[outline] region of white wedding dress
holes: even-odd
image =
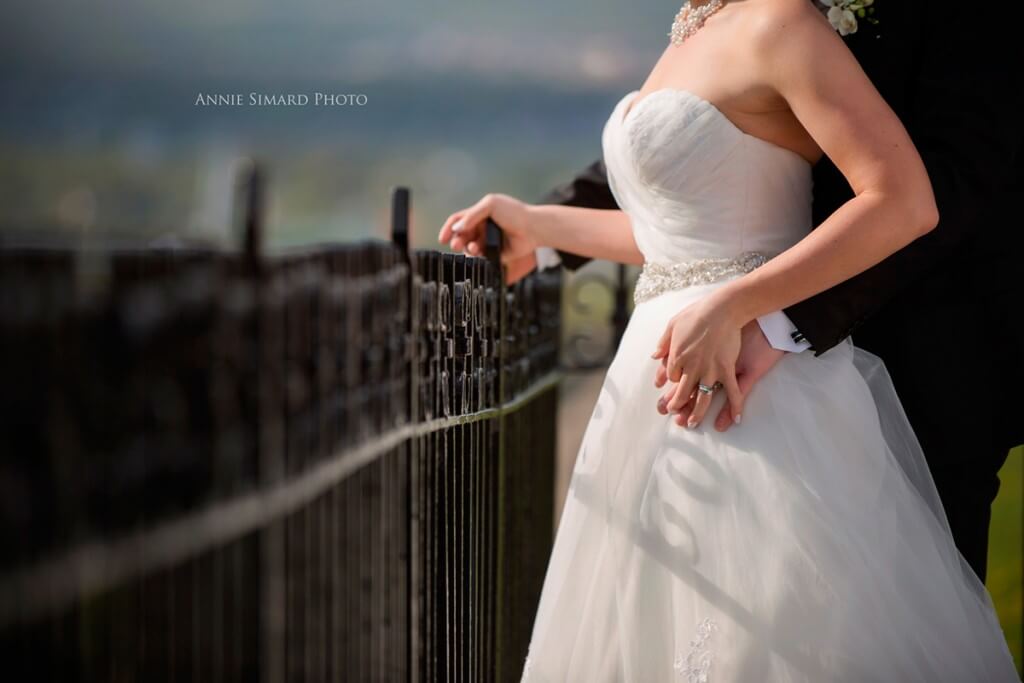
[[[642,97],[630,92],[615,106],[601,138],[610,187],[632,224],[636,242],[650,264],[692,263],[699,283],[686,286],[681,273],[647,273],[638,287],[647,296],[637,305],[607,375],[579,451],[539,603],[523,677],[524,682],[827,682],[950,683],[1018,681],[1014,666],[988,595],[954,546],[921,451],[880,361],[846,341],[817,358],[810,352],[787,355],[750,393],[741,424],[721,434],[708,424],[689,431],[656,411],[654,346],[672,315],[743,271],[730,260],[752,251],[772,257],[800,240],[811,227],[811,167],[797,154],[741,131],[711,103],[685,90],[666,88]],[[720,391],[709,414],[713,417],[724,400]]]

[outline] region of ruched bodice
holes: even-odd
[[[686,90],[665,87],[638,98],[639,91],[630,92],[618,102],[604,128],[601,138],[609,185],[620,207],[630,216],[637,245],[649,263],[676,263],[706,258],[730,258],[753,250],[773,257],[801,239],[811,229],[811,164],[794,152],[742,131],[710,102]]]

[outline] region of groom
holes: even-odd
[[[938,203],[941,222],[935,230],[865,273],[771,317],[774,328],[765,319],[760,332],[746,335],[736,370],[745,393],[787,352],[823,354],[854,332],[857,345],[883,358],[926,455],[958,547],[980,578],[985,579],[991,505],[1000,486],[997,474],[1011,447],[1024,442],[1024,248],[1019,202],[1022,192],[1020,78],[1019,23],[997,11],[944,0],[875,0],[877,26],[864,21],[846,42],[874,84],[906,126],[927,167]],[[601,161],[597,161],[566,185],[551,192],[542,202],[597,208],[617,209]],[[847,182],[826,158],[814,168],[814,225],[818,225],[853,194]],[[536,267],[536,254],[508,265],[514,279]],[[562,264],[575,270],[587,259],[559,251]],[[729,429],[730,418],[724,411],[715,426]]]

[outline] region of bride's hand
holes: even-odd
[[[713,294],[684,309],[671,318],[651,358],[663,360],[666,378],[676,384],[659,399],[659,411],[671,413],[678,412],[694,396],[693,409],[686,425],[691,428],[698,426],[711,405],[712,394],[697,390],[700,383],[711,388],[719,381],[726,391],[734,422],[739,423],[744,397],[738,386],[736,375],[736,363],[740,351],[742,323],[735,320],[729,307]]]
[[[464,252],[472,256],[480,256],[484,254],[486,235],[486,219],[491,218],[502,230],[505,237],[501,257],[502,263],[512,263],[529,256],[538,246],[536,237],[530,232],[529,205],[513,197],[497,193],[490,193],[481,198],[476,204],[451,214],[444,223],[438,235],[439,242],[448,244],[452,250]]]
[[[736,367],[737,383],[744,399],[749,395],[753,387],[785,356],[786,352],[772,347],[762,330],[759,323],[756,319],[747,323],[741,330],[741,348]],[[720,410],[714,424],[716,430],[726,432],[733,424],[732,405],[727,401]],[[676,423],[681,426],[685,426],[693,411],[694,405],[692,398],[675,416]],[[660,364],[657,369],[655,386],[661,389],[667,382],[665,364]]]

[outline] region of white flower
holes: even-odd
[[[833,27],[839,32],[842,37],[857,32],[858,26],[857,18],[853,11],[845,8],[846,3],[841,0],[821,0],[822,3],[830,6],[827,15],[828,19]]]

